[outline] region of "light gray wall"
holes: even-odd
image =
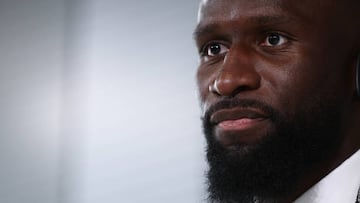
[[[62,67],[63,27],[62,23],[63,11],[62,1],[52,0],[0,0],[0,7],[0,165],[0,203],[21,203],[25,202],[36,203],[49,203],[56,202],[58,198],[58,142],[60,130]]]
[[[105,202],[148,203],[193,203],[201,202],[204,197],[204,140],[201,133],[197,98],[194,78],[197,64],[196,52],[191,36],[196,20],[198,1],[188,0],[179,1],[171,0],[137,1],[125,0],[75,0],[59,1],[37,0],[19,1],[9,1],[0,4],[1,12],[5,5],[14,11],[0,13],[1,21],[0,41],[7,46],[0,46],[1,56],[1,113],[1,162],[5,165],[0,171],[0,177],[10,184],[0,183],[0,202],[95,203]],[[10,32],[7,27],[13,27]]]

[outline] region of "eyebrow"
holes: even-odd
[[[286,24],[295,22],[295,20],[294,19],[287,16],[274,15],[268,16],[269,15],[266,15],[262,16],[256,16],[246,19],[246,22],[254,24],[258,26],[266,26],[275,25]],[[213,22],[215,23],[205,24],[207,25],[198,24],[193,33],[193,38],[196,39],[206,34],[213,34],[221,30],[221,27],[219,22]]]
[[[215,23],[211,23],[213,24],[208,24],[204,26],[200,24],[197,25],[193,33],[193,37],[194,39],[198,39],[199,37],[204,35],[206,34],[210,34],[214,33],[219,30],[221,29],[219,25]]]

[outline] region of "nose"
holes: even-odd
[[[225,57],[221,68],[214,82],[209,85],[209,91],[218,95],[223,96],[234,96],[239,93],[244,91],[248,91],[257,89],[260,85],[261,78],[255,68],[253,60],[250,58],[249,54],[242,53],[233,51],[233,52],[229,51]]]

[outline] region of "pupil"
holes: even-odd
[[[280,41],[280,37],[281,36],[277,35],[273,34],[275,35],[270,35],[268,39],[268,42],[272,45],[277,45]]]
[[[215,45],[211,45],[210,48],[210,49],[211,54],[215,54],[213,55],[218,54],[219,54],[221,50],[220,45],[216,44]]]

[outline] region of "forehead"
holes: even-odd
[[[200,4],[199,13],[198,18],[199,16],[199,20],[203,20],[203,17],[207,17],[218,16],[216,17],[225,16],[230,16],[234,17],[236,16],[239,9],[243,10],[243,12],[250,11],[265,9],[267,8],[268,9],[272,7],[278,7],[278,0],[268,1],[270,0],[253,0],[248,1],[240,0],[242,1],[230,0],[202,0]]]
[[[238,19],[241,17],[248,17],[264,15],[273,16],[286,16],[306,22],[307,21],[311,22],[317,19],[321,19],[325,17],[329,17],[333,11],[333,7],[340,7],[339,2],[335,5],[333,0],[328,0],[324,1],[320,0],[301,0],[303,1],[295,0],[202,0],[200,6],[198,18],[198,22],[201,23],[205,21],[229,21]]]

